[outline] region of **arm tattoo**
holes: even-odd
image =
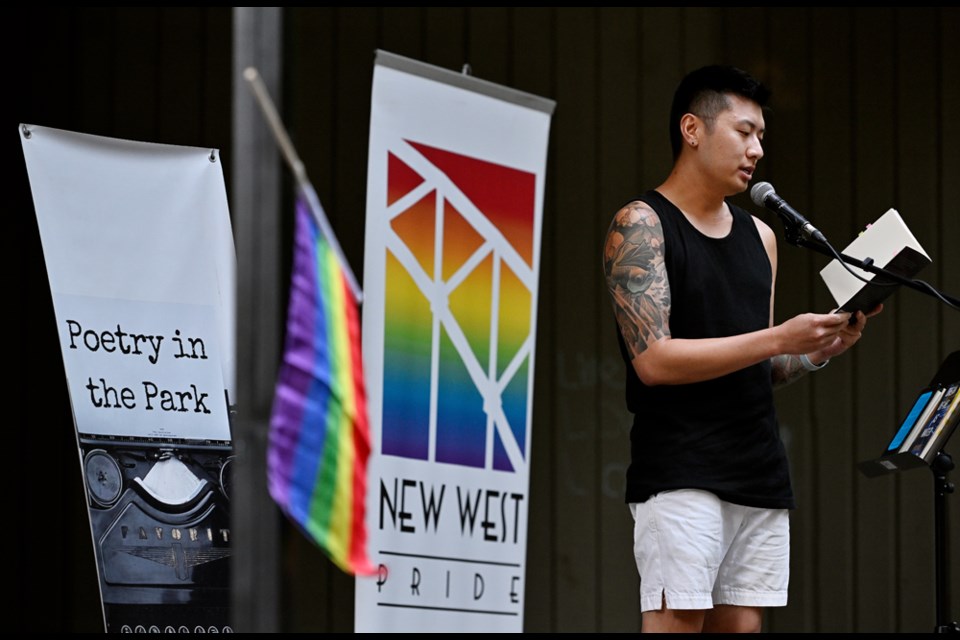
[[[774,388],[779,388],[787,385],[798,379],[807,373],[798,356],[790,355],[779,355],[771,358],[771,377]]]
[[[608,289],[613,301],[614,310],[624,340],[634,357],[642,353],[652,344],[661,338],[670,336],[669,321],[671,299],[663,253],[663,231],[657,214],[644,204],[634,201],[617,212],[608,232],[604,249],[604,270]]]

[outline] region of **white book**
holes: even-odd
[[[841,253],[860,260],[872,259],[874,265],[903,277],[912,278],[918,271],[932,262],[927,254],[895,209],[889,209],[845,248]],[[878,284],[895,282],[851,265],[845,266],[871,283],[867,284],[853,276],[840,261],[834,259],[821,270],[821,275],[836,302],[839,309],[849,311],[869,311],[896,290],[897,286]]]

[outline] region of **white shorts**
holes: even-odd
[[[634,553],[641,580],[641,611],[660,610],[664,598],[668,609],[687,610],[709,609],[718,604],[763,607],[786,605],[789,576],[789,522],[787,509],[765,509],[741,506],[723,501],[710,492],[692,489],[659,492],[643,503],[631,503],[630,508],[634,518]]]

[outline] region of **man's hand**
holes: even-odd
[[[838,313],[822,314],[806,313],[794,317],[775,327],[779,341],[778,351],[783,354],[796,355],[817,353],[834,347],[842,331],[849,326],[850,313]]]
[[[860,339],[867,318],[882,312],[882,304],[878,307],[866,314],[859,312],[853,315],[849,313],[815,314],[805,314],[792,319],[775,328],[779,333],[781,339],[794,340],[793,346],[771,359],[771,376],[775,387],[782,387],[803,376],[808,371],[798,356],[805,353],[812,364],[818,365],[847,350]],[[804,351],[800,348],[805,344],[817,347]],[[790,346],[785,342],[781,342],[781,346]]]
[[[808,357],[812,363],[817,364],[845,352],[859,340],[868,318],[875,316],[883,310],[883,305],[881,304],[866,314],[860,311],[856,311],[854,324],[846,321],[830,343],[815,351],[808,352]],[[849,313],[832,314],[846,318],[851,318]]]

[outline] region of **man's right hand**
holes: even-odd
[[[815,352],[833,345],[842,330],[849,324],[850,312],[839,313],[819,314],[810,313],[802,314],[790,319],[779,325],[775,329],[779,345],[779,350],[781,354],[800,355]]]

